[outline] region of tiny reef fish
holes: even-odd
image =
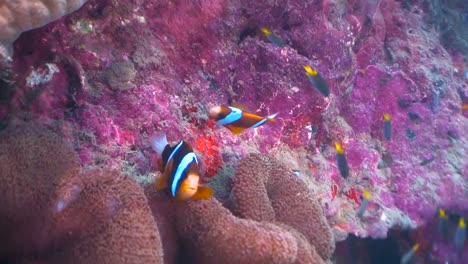
[[[266,123],[267,121],[274,122],[276,117],[278,113],[264,117],[260,116],[247,112],[246,108],[240,105],[236,105],[234,106],[216,106],[211,108],[209,112],[210,118],[214,119],[218,124],[223,126],[229,129],[232,133],[236,134],[240,134],[246,130],[246,129],[258,127]]]
[[[391,138],[391,122],[390,115],[386,113],[383,115],[384,121],[384,136],[387,141],[389,141]]]
[[[342,177],[346,179],[349,175],[349,167],[343,150],[340,144],[339,143],[335,143],[336,152],[336,156],[338,168]]]
[[[425,159],[419,163],[419,165],[424,166],[430,163],[435,160],[435,158],[433,155],[429,158]]]
[[[172,147],[167,143],[166,133],[159,133],[150,138],[150,142],[153,150],[163,156],[157,161],[162,174],[156,181],[156,190],[165,190],[169,189],[171,197],[175,198],[177,200],[184,200],[193,199],[191,200],[208,199],[213,195],[213,190],[208,187],[199,185],[200,177],[197,157],[189,143],[181,141],[176,145]]]
[[[283,41],[277,36],[272,33],[271,31],[264,27],[261,27],[260,29],[269,41],[278,47],[281,48],[285,47],[285,45]]]
[[[466,226],[465,221],[463,217],[460,217],[458,225],[456,230],[454,239],[455,247],[458,252],[461,252],[464,246],[466,238]]]
[[[410,262],[414,256],[416,252],[419,248],[419,243],[416,243],[409,251],[402,256],[400,264],[406,264]]]
[[[306,74],[309,81],[323,96],[328,97],[330,93],[330,89],[328,84],[326,80],[319,74],[317,70],[314,69],[310,66],[305,64],[304,69]]]
[[[441,208],[438,211],[438,226],[439,232],[444,240],[447,240],[448,238],[449,228],[448,217],[445,211]]]
[[[368,207],[369,201],[371,197],[370,193],[366,190],[364,190],[363,193],[363,199],[359,208],[357,212],[357,216],[360,217],[362,217],[367,207]]]

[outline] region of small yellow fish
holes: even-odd
[[[338,168],[342,177],[346,179],[349,175],[349,167],[343,150],[340,144],[339,143],[335,143],[336,152],[336,156]]]
[[[410,262],[419,248],[419,243],[416,243],[409,251],[402,256],[400,264],[406,264]]]
[[[465,221],[463,217],[460,217],[459,221],[458,226],[455,233],[454,241],[456,249],[459,252],[461,252],[464,246],[466,238],[466,226]]]
[[[441,235],[443,239],[447,240],[448,238],[449,229],[448,218],[445,211],[441,208],[440,207],[438,216],[439,214],[438,224],[439,232]]]
[[[366,190],[364,190],[363,193],[363,200],[361,204],[359,209],[358,210],[357,215],[360,217],[362,217],[367,207],[368,207],[369,201],[371,197],[370,193]]]
[[[390,140],[391,138],[391,124],[390,115],[386,113],[383,115],[384,121],[384,136],[386,140]]]
[[[260,29],[264,34],[269,41],[274,44],[278,47],[282,48],[286,46],[285,45],[283,41],[277,36],[273,34],[272,33],[271,31],[264,27],[260,28]]]
[[[317,70],[314,69],[310,66],[305,64],[304,69],[307,77],[309,81],[323,96],[328,97],[330,93],[330,89],[328,84],[326,80],[319,74]]]

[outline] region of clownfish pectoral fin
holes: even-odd
[[[242,133],[246,130],[246,128],[238,127],[230,125],[227,125],[226,128],[228,129],[234,134],[238,135]]]
[[[167,178],[164,173],[158,178],[156,180],[156,190],[159,191],[169,188],[169,186],[167,182]]]
[[[162,159],[158,159],[157,162],[158,167],[160,172],[162,173],[164,172],[163,161]]]
[[[245,106],[239,103],[234,103],[232,106],[241,110],[245,112],[248,112],[248,108]]]
[[[156,179],[156,190],[160,191],[161,190],[167,189],[170,187],[168,181],[168,172],[172,171],[172,168],[174,163],[174,159],[172,159],[167,165],[166,163],[166,167],[161,170],[165,171],[162,173],[160,177]],[[162,166],[160,167],[162,168]]]
[[[212,197],[214,193],[213,189],[210,188],[205,186],[198,186],[197,192],[196,192],[194,196],[192,196],[192,200],[208,199]]]

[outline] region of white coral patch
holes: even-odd
[[[59,70],[56,64],[48,63],[44,65],[48,68],[43,70],[42,66],[40,69],[33,70],[31,73],[26,79],[27,86],[31,87],[49,82],[53,77],[55,74],[59,72]]]

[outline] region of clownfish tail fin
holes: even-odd
[[[278,111],[277,113],[267,116],[267,119],[270,121],[275,122],[276,121],[275,117],[280,113]]]
[[[160,132],[150,137],[149,141],[151,146],[154,151],[160,154],[162,154],[164,150],[168,143],[166,135],[164,132]]]

